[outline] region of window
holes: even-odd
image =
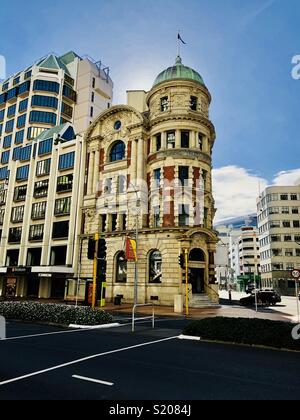
[[[14,128],[14,120],[11,120],[7,122],[5,126],[5,132],[8,133],[12,132]]]
[[[183,226],[189,226],[189,206],[187,205],[179,205],[179,226],[185,227]]]
[[[34,203],[32,206],[32,219],[34,220],[43,219],[45,218],[47,202],[43,202],[39,203]]]
[[[162,142],[162,138],[161,134],[157,134],[159,135],[156,135],[155,139],[156,143],[156,150],[157,152],[161,150]]]
[[[75,152],[70,152],[72,153],[65,154],[60,156],[59,161],[59,165],[58,169],[61,170],[72,169],[74,166],[75,156]]]
[[[110,177],[108,180],[107,178],[105,182],[105,186],[104,190],[106,194],[111,194],[112,192],[112,180]]]
[[[22,101],[19,104],[19,113],[25,112],[27,110],[28,106],[28,99],[26,99]]]
[[[111,217],[112,232],[116,231],[117,229],[118,214],[112,214]]]
[[[24,130],[17,132],[15,136],[15,144],[22,144],[24,139]]]
[[[283,214],[289,214],[290,213],[289,208],[290,207],[282,207],[281,212]]]
[[[189,148],[190,140],[189,141],[190,137],[190,133],[188,131],[186,132],[187,131],[182,131],[181,134],[181,147],[184,148]]]
[[[16,147],[18,148],[14,148],[13,151],[13,158],[12,156],[13,161],[15,161],[19,160],[20,152],[22,148],[23,147]]]
[[[127,263],[125,253],[122,251],[118,253],[116,259],[116,282],[119,283],[126,283],[127,281]]]
[[[63,239],[68,238],[69,234],[69,221],[65,221],[61,222],[57,222],[53,223],[53,227],[52,238],[55,239]]]
[[[19,254],[19,249],[15,249],[17,250],[9,250],[7,251],[6,264],[7,267],[14,267],[18,266]]]
[[[284,237],[284,241],[287,242],[291,242],[292,240],[292,236],[290,235],[285,235]]]
[[[5,209],[1,209],[0,212],[0,225],[3,226],[5,214]]]
[[[42,141],[39,143],[38,150],[38,155],[40,156],[48,154],[52,152],[53,143],[53,139],[49,139]]]
[[[188,180],[189,180],[189,167],[184,166],[180,166],[179,169],[179,179],[181,186],[185,186],[186,185]]]
[[[94,103],[95,98],[95,94],[96,93],[92,92],[91,97],[91,102]]]
[[[64,85],[63,88],[63,96],[68,99],[74,102],[76,102],[77,98],[76,92],[70,87],[66,85]]]
[[[7,188],[5,184],[1,184],[0,189],[0,205],[2,206],[6,204],[7,192]]]
[[[276,228],[280,228],[280,221],[271,221],[270,224],[270,229]]]
[[[25,126],[26,122],[26,118],[27,114],[22,114],[24,115],[19,116],[17,120],[17,126],[18,130],[19,128],[23,128]]]
[[[0,168],[0,180],[7,180],[9,177],[9,172],[8,167],[2,167],[4,168]]]
[[[3,148],[7,148],[11,147],[12,141],[12,135],[8,135],[10,136],[5,136],[3,142]]]
[[[173,130],[172,132],[168,132],[167,135],[167,148],[170,149],[175,148],[175,133]]]
[[[3,111],[0,111],[0,121],[3,122],[5,114],[5,110],[1,110]]]
[[[73,187],[73,174],[69,174],[69,175],[62,176],[58,178],[57,183],[57,191],[58,193],[63,192],[67,192],[72,191]]]
[[[17,77],[13,80],[13,84],[14,86],[19,84],[20,82],[20,77],[19,76]]]
[[[60,93],[59,92],[60,85],[58,83],[49,81],[41,80],[35,80],[33,87],[33,90],[36,91],[44,91],[56,93]]]
[[[285,252],[285,256],[288,257],[293,257],[293,249],[286,249]]]
[[[161,111],[164,112],[168,111],[169,107],[169,102],[168,97],[165,97],[161,98]]]
[[[121,141],[115,142],[111,149],[110,154],[110,162],[113,162],[120,161],[125,159],[125,144]]]
[[[127,222],[127,216],[124,212],[124,214],[121,214],[120,229],[120,231],[124,231],[126,230]]]
[[[17,97],[17,88],[14,88],[12,89],[7,92],[7,101],[8,101]]]
[[[300,221],[296,220],[298,221],[293,221],[293,227],[295,228],[299,228],[300,226]]]
[[[24,206],[22,206],[18,207],[12,208],[11,218],[11,222],[14,223],[18,223],[23,222],[24,214]]]
[[[37,137],[43,132],[49,128],[39,127],[29,127],[27,133],[27,139],[30,140],[31,140]]]
[[[10,152],[11,151],[6,151],[2,153],[1,158],[1,163],[3,164],[7,164],[9,162]]]
[[[107,216],[106,214],[102,214],[101,216],[100,214],[100,232],[105,232],[106,230],[106,226]]]
[[[16,110],[16,104],[11,106],[10,106],[7,111],[7,117],[10,118],[14,116],[15,116]]]
[[[72,118],[73,114],[73,108],[67,104],[63,102],[62,105],[62,114],[63,114],[67,117]]]
[[[16,181],[23,181],[28,179],[29,173],[29,165],[27,165],[18,168],[16,174]]]
[[[40,111],[31,111],[30,113],[29,122],[32,123],[44,123],[52,125],[56,125],[57,116],[53,113]]]
[[[95,88],[96,80],[93,76],[92,81],[92,88]]]
[[[14,201],[16,202],[25,201],[27,193],[27,185],[23,185],[25,186],[20,186],[15,188],[14,193]]]
[[[122,175],[118,177],[118,194],[122,194],[126,192],[126,186],[127,180],[126,176]]]
[[[198,135],[198,143],[200,150],[203,150],[204,140],[204,138],[202,134],[200,132]]]
[[[191,96],[190,103],[190,109],[193,111],[197,111],[198,107],[198,98],[194,96]]]
[[[47,160],[40,161],[37,163],[36,172],[36,176],[42,176],[49,175],[51,166],[51,159],[45,159]]]
[[[27,81],[23,83],[19,86],[19,95],[22,95],[28,92],[29,92],[30,88],[30,81]],[[28,74],[30,73],[25,73]],[[25,77],[26,79],[26,74]]]
[[[158,169],[154,170],[153,174],[154,182],[154,188],[160,188],[161,178],[161,169]]]
[[[50,108],[57,109],[58,105],[58,101],[57,98],[53,97],[44,96],[34,95],[31,102],[32,107],[46,107]]]
[[[292,214],[299,214],[299,208],[297,207],[292,207]]]
[[[20,149],[19,156],[19,160],[22,161],[26,161],[30,160],[31,156],[32,146],[30,145],[31,146],[27,146]]]
[[[27,256],[26,266],[31,267],[39,267],[41,263],[42,248],[31,248],[33,249],[28,249]]]
[[[93,118],[94,116],[94,109],[92,106],[90,109],[90,117]]]
[[[71,204],[71,197],[65,197],[67,198],[57,199],[55,202],[55,210],[54,212],[55,216],[68,215],[70,214]]]
[[[157,228],[161,226],[160,219],[161,221],[160,216],[160,206],[154,206],[153,211],[153,217],[154,215],[153,220],[154,228]]]
[[[158,284],[162,283],[161,282],[162,276],[162,257],[161,253],[157,250],[150,252],[149,261],[149,283]]]
[[[300,242],[300,235],[295,235],[295,239],[294,237],[295,242]]]
[[[280,196],[280,200],[284,201],[288,201],[289,197],[288,198],[288,194],[281,194]]]
[[[36,182],[34,188],[34,198],[40,198],[45,197],[49,194],[48,193],[49,180],[43,180],[45,181]]]
[[[298,199],[298,198],[297,194],[291,194],[291,200],[293,201],[297,201]]]
[[[9,230],[9,234],[8,243],[14,243],[19,244],[21,242],[22,232],[22,228],[20,227],[16,228],[10,228]]]
[[[67,247],[68,246],[59,246],[57,247],[52,247],[51,250],[50,265],[53,266],[64,266],[66,265]]]

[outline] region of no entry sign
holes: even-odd
[[[294,279],[299,280],[300,278],[300,270],[293,270],[292,272],[292,276]]]

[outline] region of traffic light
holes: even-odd
[[[179,261],[179,264],[182,269],[185,267],[185,262],[184,255],[182,254],[178,257]]]
[[[94,260],[95,256],[96,242],[94,239],[89,239],[88,246],[88,259],[90,260]]]
[[[106,260],[106,256],[107,250],[106,241],[105,239],[101,239],[99,240],[98,249],[98,259],[102,260]]]

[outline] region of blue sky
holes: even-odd
[[[292,57],[300,53],[300,0],[125,0],[55,0],[45,3],[35,0],[29,0],[26,4],[19,0],[12,1],[2,0],[0,20],[1,25],[0,54],[6,57],[8,74],[14,73],[49,52],[63,53],[70,49],[102,60],[111,67],[111,74],[115,84],[115,103],[125,102],[125,91],[132,88],[148,90],[159,72],[173,63],[176,55],[176,34],[179,27],[187,44],[182,51],[183,62],[199,71],[213,95],[211,118],[216,126],[217,138],[214,154],[214,167],[218,169],[229,167],[243,168],[250,177],[260,177],[271,184],[281,171],[294,171],[300,168],[299,124],[300,92],[300,80],[296,81],[291,77]]]

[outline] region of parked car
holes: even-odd
[[[255,285],[253,284],[248,284],[246,287],[246,294],[251,294],[254,289],[255,289]]]
[[[278,303],[281,303],[281,298],[279,294],[273,290],[271,289],[267,289],[269,290],[258,290],[257,293],[257,299],[258,305],[263,306],[274,306]],[[253,290],[250,296],[247,297],[240,300],[240,304],[243,306],[251,306],[255,305],[255,290]]]

